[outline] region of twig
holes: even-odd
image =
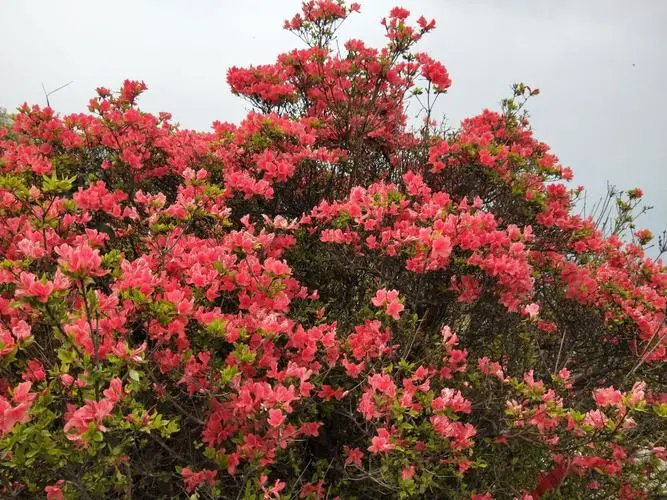
[[[43,82],[41,84],[46,100],[47,106],[52,107],[50,105],[49,96],[68,86],[73,83],[75,82],[73,81],[69,81],[68,83],[64,84],[49,92],[47,92]]]

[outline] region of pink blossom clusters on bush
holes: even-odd
[[[532,133],[521,106],[536,91],[519,84],[499,112],[486,111],[443,133],[425,105],[423,127],[408,128],[406,102],[431,103],[452,84],[443,64],[413,49],[436,23],[397,7],[382,21],[388,44],[379,50],[352,39],[336,51],[335,30],[360,5],[316,0],[284,25],[306,42],[306,47],[281,55],[275,63],[228,71],[230,88],[257,107],[239,124],[216,122],[209,133],[181,130],[166,112],[155,116],[136,107],[144,82],[126,81],[118,93],[99,87],[87,114],[57,115],[52,109],[23,105],[10,128],[0,130],[0,480],[1,494],[50,498],[331,498],[655,498],[665,493],[667,393],[665,389],[667,270],[642,252],[651,235],[638,230],[632,242],[600,232],[592,219],[576,215],[572,205],[577,192],[563,183],[573,176]]]

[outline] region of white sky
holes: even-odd
[[[509,95],[511,83],[522,81],[542,91],[529,105],[536,136],[549,144],[564,164],[572,167],[576,175],[573,184],[584,184],[594,200],[604,192],[607,181],[625,188],[640,186],[646,194],[645,200],[656,207],[642,220],[657,235],[667,224],[667,0],[362,0],[362,14],[351,17],[340,38],[359,38],[376,47],[383,43],[383,31],[378,21],[395,5],[402,5],[417,15],[436,18],[439,28],[423,40],[422,48],[447,66],[454,84],[439,105],[452,125],[486,107],[497,108],[500,100]],[[213,120],[239,121],[248,109],[244,101],[232,95],[224,81],[228,67],[272,62],[278,53],[300,46],[301,41],[282,29],[282,22],[299,10],[299,0],[190,0],[117,0],[106,2],[79,0],[0,0],[2,39],[0,46],[0,105],[10,110],[24,101],[43,104],[42,81],[49,90],[73,79],[74,83],[51,97],[51,105],[59,112],[83,111],[96,86],[118,87],[125,78],[144,80],[150,89],[140,101],[146,111],[168,111],[186,128],[207,129]]]

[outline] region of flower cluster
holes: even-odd
[[[336,0],[314,0],[284,25],[308,45],[283,55],[273,64],[229,70],[230,88],[257,108],[238,124],[215,122],[207,133],[180,129],[166,112],[155,115],[141,111],[137,103],[147,85],[127,80],[118,92],[99,87],[86,112],[60,116],[50,108],[22,105],[9,128],[0,128],[0,452],[0,495],[59,498],[147,497],[278,498],[374,497],[537,498],[553,494],[577,498],[584,490],[600,498],[660,497],[666,481],[664,364],[667,360],[667,269],[642,253],[651,234],[635,230],[630,241],[600,231],[593,220],[574,213],[576,191],[566,186],[573,173],[534,137],[526,118],[516,113],[520,98],[537,92],[519,84],[500,112],[485,111],[444,134],[429,123],[416,132],[407,126],[406,107],[412,96],[444,93],[451,83],[445,66],[413,48],[436,24],[421,16],[411,25],[409,11],[396,7],[383,22],[387,46],[373,49],[355,38],[337,47],[334,33],[358,5]],[[643,194],[636,188],[627,194],[634,204]]]

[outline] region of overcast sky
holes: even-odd
[[[452,125],[486,108],[497,108],[500,100],[509,94],[511,83],[521,81],[540,89],[542,94],[531,102],[529,108],[537,137],[549,143],[564,165],[574,168],[574,184],[584,184],[591,200],[603,194],[607,181],[624,188],[640,186],[654,209],[644,218],[644,225],[658,234],[667,224],[667,0],[366,0],[359,15],[351,17],[340,38],[358,37],[375,46],[383,44],[383,31],[378,21],[396,4],[437,20],[438,29],[423,40],[422,47],[447,66],[454,84],[439,105]],[[150,89],[141,99],[142,108],[152,112],[169,111],[184,128],[207,129],[213,120],[239,121],[248,109],[245,102],[231,94],[224,80],[228,67],[272,62],[277,54],[302,44],[297,38],[282,29],[282,21],[299,10],[299,0],[196,0],[116,0],[109,2],[85,0],[0,1],[1,40],[0,51],[0,105],[11,110],[24,101],[43,104],[42,81],[49,90],[73,79],[74,83],[50,97],[52,106],[59,112],[83,111],[96,86],[118,87],[125,78],[144,80]]]

